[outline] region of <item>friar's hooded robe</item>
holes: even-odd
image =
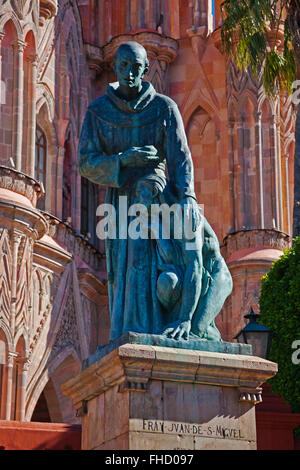
[[[167,192],[171,194],[173,202],[179,202],[189,195],[196,199],[194,191],[193,166],[180,113],[175,102],[168,97],[157,93],[149,82],[142,82],[142,91],[137,99],[129,101],[120,98],[116,93],[119,83],[108,84],[106,94],[89,105],[84,122],[79,143],[79,166],[81,175],[94,183],[107,187],[106,202],[112,204],[116,210],[118,227],[119,221],[119,208],[120,196],[127,196],[127,208],[134,202],[136,182],[142,177],[155,172],[158,178],[164,181],[166,165],[168,175]],[[158,271],[158,262],[155,240],[122,238],[106,239],[106,253],[109,287],[109,297],[111,324],[110,340],[114,340],[127,331],[160,334],[167,321],[156,294]],[[132,147],[141,147],[152,144],[158,151],[160,163],[155,166],[142,168],[120,167],[120,154]],[[124,235],[124,223],[121,229]]]

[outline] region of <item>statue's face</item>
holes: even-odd
[[[117,76],[120,86],[130,89],[140,89],[141,87],[142,79],[147,71],[146,62],[146,57],[143,49],[137,48],[122,48],[120,51],[119,50],[115,59],[115,72]]]

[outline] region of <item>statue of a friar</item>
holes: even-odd
[[[193,337],[215,340],[222,340],[214,322],[232,288],[232,279],[225,262],[220,253],[217,237],[199,209],[194,190],[193,164],[180,113],[175,102],[168,97],[157,93],[151,83],[143,80],[149,68],[146,50],[137,42],[127,42],[120,46],[114,57],[114,68],[118,81],[108,85],[106,94],[93,101],[88,107],[79,142],[79,166],[81,175],[93,182],[107,188],[106,203],[115,208],[117,233],[106,232],[106,257],[108,274],[110,318],[111,322],[110,339],[114,340],[127,332],[157,334],[178,340],[188,340]],[[129,224],[132,217],[124,218],[124,211],[132,215],[133,205],[140,208],[179,207],[184,215],[182,219],[169,213],[171,219],[169,236],[165,236],[160,229],[162,214],[158,224],[148,223],[146,233],[141,229],[141,236],[130,236]],[[176,230],[176,221],[183,224],[188,222],[192,236],[182,229],[180,238]]]

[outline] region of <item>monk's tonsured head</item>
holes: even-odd
[[[133,88],[140,88],[142,79],[148,71],[149,67],[149,62],[147,57],[147,53],[144,47],[138,43],[133,41],[129,41],[120,45],[114,57],[114,69],[120,85],[124,87]]]

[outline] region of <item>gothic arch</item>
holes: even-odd
[[[201,106],[197,106],[190,117],[186,127],[187,136],[189,145],[191,151],[194,164],[194,171],[195,189],[198,201],[203,208],[204,214],[208,219],[216,232],[218,237],[221,237],[221,228],[216,216],[218,212],[215,207],[222,208],[222,200],[218,189],[221,185],[221,178],[219,142],[215,121],[211,115]]]
[[[14,342],[11,333],[11,331],[7,324],[2,320],[4,319],[0,318],[0,330],[5,338],[7,344],[7,348],[8,352],[13,352],[14,350]]]
[[[228,100],[227,106],[228,112],[227,110],[228,116],[228,120],[231,122],[235,122],[237,118],[238,110],[238,101],[236,96],[235,95],[231,95]]]
[[[25,421],[30,421],[35,407],[38,400],[42,392],[48,381],[48,370],[45,370],[35,385],[34,389],[32,391],[31,395],[28,399],[26,405],[26,410]]]
[[[258,109],[260,112],[265,114],[265,118],[267,119],[271,119],[271,117],[275,114],[274,111],[274,102],[270,101],[265,96],[264,98],[260,100]]]
[[[72,120],[70,121],[65,134],[64,150],[63,173],[63,177],[64,187],[62,188],[66,197],[69,193],[69,199],[68,204],[69,208],[67,212],[71,218],[72,226],[76,229],[80,230],[80,209],[81,187],[81,179],[79,171],[74,171],[78,166],[77,152],[76,141],[77,141]],[[63,205],[68,201],[66,199],[63,203],[62,215],[66,214],[66,207]]]
[[[270,117],[271,115],[275,115],[279,112],[280,102],[278,99],[271,99],[267,98],[265,94],[261,93],[259,97],[257,101],[258,101],[258,111],[262,112],[263,108],[267,105],[269,107],[270,111]]]
[[[46,179],[45,186],[45,210],[49,212],[53,211],[55,194],[53,194],[53,187],[56,187],[53,174],[53,163],[56,159],[57,149],[57,141],[55,129],[51,117],[49,114],[49,108],[47,100],[41,98],[38,103],[38,110],[36,119],[36,123],[44,133],[46,141],[46,174],[50,176]]]
[[[15,14],[11,11],[4,14],[0,19],[0,31],[3,32],[8,23],[11,22],[13,25],[16,32],[16,39],[23,41],[24,39],[24,34],[20,22]]]
[[[30,23],[26,23],[23,29],[23,35],[25,39],[25,43],[26,41],[26,36],[27,38],[28,33],[32,32],[34,38],[35,44],[37,44],[38,34],[38,30],[36,26],[33,22],[28,22]]]
[[[0,107],[0,124],[1,128],[4,127],[11,132],[11,136],[8,140],[1,139],[0,146],[0,162],[7,165],[10,157],[12,157],[14,153],[15,141],[16,136],[13,132],[16,119],[16,114],[13,113],[13,104],[16,97],[16,91],[14,88],[15,77],[14,68],[15,52],[13,44],[18,40],[18,32],[14,21],[8,16],[3,27],[4,36],[0,44],[1,48],[1,68],[0,66],[1,102],[6,105]]]
[[[41,330],[37,344],[32,346],[31,355],[30,359],[32,363],[37,365],[29,378],[27,390],[28,397],[27,404],[26,419],[30,420],[37,401],[49,379],[50,373],[48,365],[51,361],[50,357],[52,348],[61,320],[66,304],[68,298],[71,272],[71,267],[65,269],[60,281],[55,298],[53,299],[51,316],[48,316],[46,327]]]
[[[59,35],[61,30],[68,22],[64,21],[65,16],[68,12],[68,10],[71,10],[75,22],[78,35],[80,49],[83,45],[82,30],[81,18],[77,3],[76,1],[72,0],[60,0],[57,15],[55,20],[58,24],[57,35]]]
[[[70,422],[70,413],[72,416],[72,404],[67,397],[63,397],[60,391],[60,386],[75,374],[80,372],[81,368],[81,361],[74,348],[72,346],[64,348],[49,364],[35,384],[35,386],[27,403],[26,416],[26,421],[30,421],[37,403],[42,393],[46,388],[50,381],[52,381],[52,389],[55,394],[52,398],[54,399],[57,409],[52,411],[49,405],[51,399],[50,395],[46,396],[50,416],[55,414],[56,418],[60,413],[62,422],[66,423]],[[74,411],[72,417],[74,420]],[[68,412],[66,414],[66,407]]]
[[[258,110],[258,107],[257,96],[251,91],[247,89],[245,90],[244,90],[238,101],[238,115],[243,115],[246,106],[251,104],[253,108],[253,117],[255,112],[256,114]]]
[[[31,421],[35,422],[35,421],[39,422],[43,421],[49,422],[62,423],[63,421],[62,415],[56,391],[54,387],[53,382],[50,377],[38,398],[35,407],[31,416]],[[46,410],[44,409],[46,404]],[[42,416],[40,415],[42,410]]]
[[[53,95],[50,90],[47,84],[42,82],[40,82],[37,86],[37,94],[36,111],[38,114],[41,108],[44,104],[45,104],[47,108],[47,111],[50,122],[54,119],[55,115],[55,101]]]
[[[214,122],[218,132],[220,129],[221,122],[218,116],[217,117],[217,112],[216,108],[211,105],[207,100],[202,98],[198,91],[195,90],[195,94],[193,91],[186,101],[183,106],[181,110],[182,117],[185,124],[186,130],[191,119],[197,110],[201,108],[207,113]]]
[[[23,358],[28,357],[29,349],[29,341],[28,334],[24,327],[23,327],[18,330],[18,331],[14,339],[16,346],[16,348],[15,348],[19,355],[20,355],[21,353]]]

